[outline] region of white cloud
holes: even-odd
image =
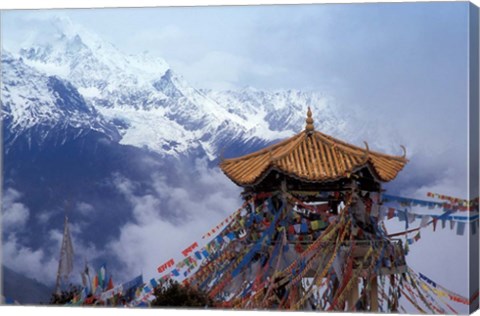
[[[144,29],[139,32],[137,38],[136,36],[136,40],[140,43],[149,41],[154,43],[160,47],[168,45],[173,41],[179,40],[186,35],[177,25],[172,24],[166,25],[160,28],[152,29]]]
[[[93,214],[94,213],[94,209],[92,205],[88,203],[84,202],[80,202],[76,204],[76,210],[81,214],[84,216],[89,216]]]
[[[273,77],[287,74],[287,69],[280,67],[276,67],[268,64],[258,63],[246,57],[224,51],[213,50],[208,52],[200,58],[190,62],[174,60],[170,61],[172,67],[180,73],[196,87],[218,90],[222,90],[235,89],[244,84],[246,78],[254,78],[258,81],[267,80]]]
[[[48,222],[54,214],[54,212],[52,211],[44,211],[36,215],[36,220],[37,219],[39,223],[44,224]]]
[[[181,251],[195,241],[202,245],[202,236],[233,212],[240,206],[239,189],[234,185],[217,169],[209,169],[203,161],[197,161],[195,166],[198,173],[196,177],[191,179],[188,185],[172,187],[163,177],[157,174],[152,176],[156,190],[155,194],[137,195],[133,192],[137,184],[127,179],[116,175],[115,182],[119,191],[125,195],[132,205],[135,222],[128,223],[122,227],[119,238],[111,242],[107,247],[118,259],[124,266],[123,272],[118,274],[124,277],[132,277],[140,272],[144,273],[145,278],[158,277],[156,270],[158,266],[171,258],[182,259]]]
[[[56,277],[55,273],[58,266],[58,259],[54,256],[49,255],[42,249],[36,249],[36,250],[23,246],[14,234],[10,234],[2,243],[2,263],[19,273],[21,273],[28,277],[34,278],[46,284],[51,284]]]
[[[8,188],[5,192],[3,198],[2,226],[5,231],[10,231],[21,228],[25,225],[29,217],[30,213],[28,208],[23,204],[17,201],[21,198],[21,193],[11,188]]]
[[[3,240],[2,247],[2,263],[13,270],[26,276],[26,277],[33,278],[47,285],[52,285],[56,279],[60,249],[63,236],[62,230],[50,230],[48,233],[49,240],[48,244],[36,249],[25,246],[15,233],[11,233]],[[80,233],[75,226],[71,226],[72,241],[74,246],[74,253],[75,259],[74,270],[70,276],[70,281],[77,283],[81,283],[80,274],[84,267],[84,260],[92,261],[99,257],[101,254],[93,244],[85,244],[75,236]]]
[[[28,240],[19,237],[19,234],[24,227],[30,215],[30,211],[25,205],[20,202],[22,194],[18,191],[8,187],[3,196],[2,230],[4,231],[2,243],[2,263],[17,272],[51,286],[55,280],[58,267],[58,263],[61,244],[63,233],[62,229],[49,230],[45,243],[37,248],[27,246]],[[87,244],[76,237],[83,233],[80,224],[74,225],[70,223],[70,229],[74,246],[75,257],[76,261],[74,272],[70,275],[71,281],[80,282],[79,272],[83,269],[83,263],[85,259],[93,260],[99,257],[101,253],[96,248],[92,243]],[[44,224],[48,222],[55,213],[52,211],[45,211],[35,217],[40,223]],[[76,208],[86,214],[94,209],[92,206],[86,203],[79,203]]]

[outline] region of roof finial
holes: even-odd
[[[308,107],[306,122],[306,126],[305,131],[308,133],[310,133],[314,131],[314,124],[313,126],[314,120],[312,118],[312,113],[310,107]]]

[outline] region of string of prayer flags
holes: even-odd
[[[198,247],[198,243],[196,242],[195,242],[188,247],[182,251],[182,253],[185,257],[189,255],[194,249]]]
[[[123,285],[120,285],[112,289],[106,291],[102,293],[101,292],[100,299],[104,301],[111,298],[115,295],[120,294],[123,292]]]
[[[447,210],[458,211],[469,211],[473,205],[478,205],[478,201],[470,203],[472,205],[467,205],[452,203],[454,202],[449,201],[449,203],[444,202],[440,202],[428,201],[397,196],[385,194],[383,196],[383,201],[385,203],[394,201],[399,203],[403,206],[421,206],[426,207],[430,209],[437,208],[442,208]]]
[[[243,205],[233,213],[226,218],[220,223],[218,225],[202,236],[202,239],[204,239],[213,235],[218,231],[219,231],[221,227],[227,224],[237,216],[243,208],[245,208],[251,201],[250,199],[249,201],[245,201]]]
[[[122,288],[122,295],[126,295],[134,289],[136,289],[143,284],[143,277],[141,274],[130,281],[123,283]]]
[[[165,275],[161,277],[162,281],[166,281],[165,282],[169,280],[170,279],[170,275],[168,274]]]
[[[428,216],[422,216],[421,219],[420,227],[424,228],[424,226],[425,228],[430,220],[430,216],[426,215]]]
[[[169,260],[165,263],[161,265],[157,268],[157,270],[159,273],[163,273],[166,269],[173,267],[175,262],[173,258]]]
[[[417,211],[413,212],[407,209],[403,210],[399,210],[389,206],[388,211],[388,219],[392,218],[396,216],[400,221],[405,221],[405,230],[404,234],[426,227],[432,223],[433,231],[436,231],[436,227],[438,220],[441,220],[442,228],[443,230],[445,228],[447,219],[450,223],[450,227],[452,231],[455,227],[455,222],[461,223],[459,229],[457,225],[457,234],[463,234],[465,229],[464,228],[467,222],[476,222],[478,227],[479,215],[457,216],[452,214],[454,211],[444,209],[444,213],[440,215],[426,214],[418,214]],[[420,219],[420,225],[416,230],[409,229],[411,223],[415,222],[415,219]],[[477,230],[472,228],[472,232],[475,234]],[[396,233],[395,235],[401,235],[401,233]],[[392,234],[388,235],[392,237]]]
[[[469,299],[463,296],[453,292],[440,285],[423,274],[422,273],[418,273],[419,278],[423,281],[429,284],[433,289],[436,295],[442,297],[448,297],[450,300],[467,305],[469,305],[478,295],[478,291]]]
[[[383,203],[384,202],[396,201],[402,205],[409,206],[422,206],[431,208],[438,207],[440,208],[443,207],[444,203],[429,201],[422,200],[409,198],[396,196],[387,194],[382,195],[383,199]]]
[[[474,199],[469,201],[469,200],[462,199],[446,195],[431,192],[427,192],[427,196],[430,197],[448,201],[455,204],[462,206],[473,206],[478,205],[479,199],[478,197]]]

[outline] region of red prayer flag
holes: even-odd
[[[92,282],[92,287],[93,292],[95,292],[98,286],[98,277],[99,276],[95,275]]]
[[[114,288],[114,286],[113,282],[112,277],[110,277],[107,288],[107,290],[110,290]]]

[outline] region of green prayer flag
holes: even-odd
[[[317,230],[325,228],[327,225],[327,223],[321,220],[314,220],[316,221],[311,221],[311,229],[313,230]]]

